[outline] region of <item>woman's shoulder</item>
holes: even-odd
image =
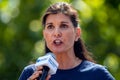
[[[96,63],[94,63],[86,60],[82,62],[81,66],[81,70],[85,70],[88,71],[86,70],[98,71],[102,71],[106,70],[107,67]]]
[[[81,64],[80,71],[82,72],[86,72],[94,75],[95,76],[100,78],[101,77],[105,79],[106,80],[114,80],[113,76],[111,74],[108,70],[107,67],[96,63],[94,63],[86,60],[82,62],[84,63]]]
[[[31,64],[25,67],[24,68],[18,80],[27,80],[28,77],[32,75],[36,68],[35,69],[35,64]]]
[[[28,66],[24,67],[24,70],[31,70],[35,71],[36,67],[35,69],[35,64],[29,64],[31,65],[26,65]]]

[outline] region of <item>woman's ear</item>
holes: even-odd
[[[76,37],[75,41],[78,41],[79,37],[80,39],[81,33],[81,29],[82,28],[78,27],[76,29]]]

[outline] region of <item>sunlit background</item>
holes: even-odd
[[[33,62],[40,56],[44,55],[44,40],[42,34],[41,18],[45,11],[47,7],[53,3],[62,1],[67,2],[73,5],[78,11],[80,19],[81,20],[80,25],[82,29],[82,39],[84,40],[87,47],[89,51],[93,53],[94,57],[97,62],[98,63],[103,65],[106,66],[113,76],[118,80],[120,79],[120,1],[118,0],[0,0],[0,80],[17,80],[22,71],[25,66]]]

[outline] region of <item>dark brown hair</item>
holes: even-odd
[[[45,28],[46,19],[48,15],[52,14],[56,14],[61,13],[67,15],[70,19],[73,24],[73,25],[75,28],[78,27],[79,21],[78,13],[77,12],[70,4],[63,2],[58,2],[60,3],[56,3],[50,6],[47,10],[42,19],[42,23]],[[91,57],[90,52],[86,49],[85,45],[81,39],[80,37],[78,40],[78,42],[77,40],[74,44],[74,48],[75,56],[79,58],[80,59],[84,60],[88,60],[94,62],[93,58]],[[45,53],[52,52],[50,50],[46,45],[45,43]]]

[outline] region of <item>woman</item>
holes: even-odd
[[[43,19],[42,23],[44,27],[43,31],[43,35],[45,40],[45,45],[46,53],[51,52],[55,54],[57,62],[59,63],[59,66],[57,71],[56,74],[47,76],[46,80],[115,80],[105,67],[102,66],[98,64],[94,63],[94,61],[90,55],[81,39],[81,29],[80,29],[78,24],[79,22],[77,11],[70,5],[66,3],[62,2],[51,5],[48,9],[43,17]],[[36,71],[35,68],[34,64],[26,67],[25,68],[22,73],[19,79],[20,80],[37,80],[37,77],[42,74],[42,66],[37,67]]]

